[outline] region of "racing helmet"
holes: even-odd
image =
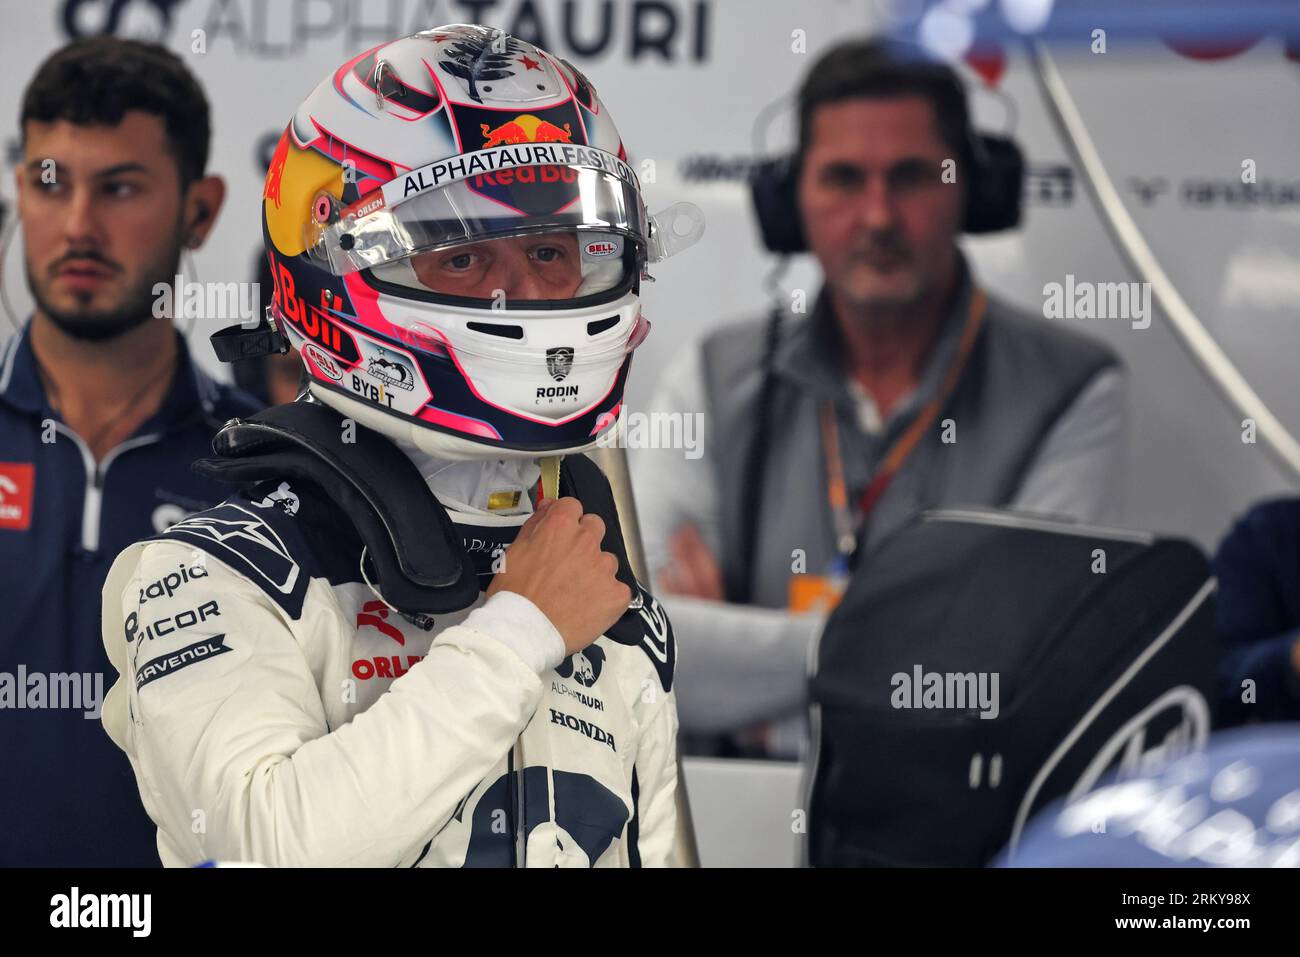
[[[443,458],[542,457],[587,449],[617,420],[632,353],[648,333],[638,294],[648,266],[697,241],[704,227],[698,208],[682,202],[651,218],[617,129],[589,80],[576,67],[500,30],[455,23],[386,43],[344,62],[303,101],[279,140],[266,178],[262,205],[264,242],[275,289],[267,317],[302,355],[312,396],[361,423]]]

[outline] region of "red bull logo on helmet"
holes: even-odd
[[[631,183],[635,175],[616,154],[587,145],[588,132],[578,107],[571,99],[549,106],[533,106],[528,113],[477,108],[460,102],[449,109],[461,146],[461,152],[410,172],[382,189],[391,206],[427,189],[439,188],[459,180],[468,180],[468,188],[521,215],[550,215],[575,201],[581,172],[575,166],[606,170]]]
[[[555,142],[572,143],[571,122],[565,122],[562,127],[531,114],[522,114],[494,128],[486,123],[479,124],[484,141],[482,148],[486,149],[504,145],[513,145],[532,142]]]

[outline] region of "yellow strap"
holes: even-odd
[[[559,483],[561,456],[551,456],[539,459],[541,474],[542,491],[544,499],[553,500],[559,498]]]

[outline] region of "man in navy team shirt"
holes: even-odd
[[[1220,642],[1218,721],[1222,727],[1249,721],[1300,721],[1300,498],[1282,498],[1257,504],[1236,523],[1215,554],[1214,569],[1218,582],[1217,613]]]
[[[189,471],[192,460],[209,454],[211,437],[225,420],[254,411],[252,400],[211,380],[197,367],[168,315],[155,315],[156,283],[172,284],[183,247],[198,248],[209,234],[224,198],[223,180],[205,173],[210,136],[209,107],[197,82],[176,56],[154,45],[99,36],[74,42],[46,59],[23,95],[21,118],[23,157],[16,175],[27,279],[36,307],[30,321],[0,349],[0,756],[0,866],[158,865],[154,826],[143,809],[128,761],[103,732],[98,713],[111,676],[100,632],[100,591],[110,563],[122,548],[222,499],[228,490]]]

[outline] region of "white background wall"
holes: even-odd
[[[213,102],[215,134],[211,167],[229,180],[228,204],[208,245],[193,258],[200,280],[248,280],[258,244],[262,154],[309,88],[347,57],[388,37],[447,22],[477,19],[507,28],[532,15],[551,51],[571,59],[590,75],[617,121],[634,160],[654,159],[656,181],[648,187],[652,209],[687,198],[705,209],[709,228],[701,245],[659,267],[644,299],[655,330],[636,359],[629,402],[634,409],[685,342],[724,320],[762,311],[761,278],[769,262],[759,248],[740,178],[703,182],[683,176],[691,158],[751,159],[758,113],[791,91],[816,54],[840,36],[867,28],[877,6],[865,0],[672,0],[640,9],[644,29],[663,30],[667,8],[677,16],[668,60],[654,53],[632,56],[637,5],[629,0],[488,0],[476,4],[429,0],[60,0],[37,3],[2,0],[4,82],[0,87],[0,132],[13,159],[20,94],[40,60],[65,40],[64,15],[90,33],[103,28],[117,6],[117,33],[161,37],[195,70]],[[1085,36],[1069,49],[1058,48],[1062,69],[1115,179],[1160,259],[1203,320],[1278,415],[1293,428],[1300,426],[1300,390],[1295,387],[1300,279],[1300,69],[1271,38],[1232,60],[1208,63],[1184,59],[1158,43],[1139,47],[1111,37],[1106,56],[1092,55]],[[1060,320],[1104,338],[1122,354],[1131,372],[1131,452],[1118,511],[1123,523],[1189,534],[1210,545],[1249,502],[1289,487],[1260,447],[1242,444],[1239,423],[1201,379],[1159,317],[1143,332],[1117,320]],[[966,243],[978,273],[993,292],[1039,314],[1045,283],[1075,278],[1102,281],[1130,280],[1077,179],[1069,205],[1031,205],[1023,231]],[[1014,51],[999,90],[974,96],[976,115],[991,129],[1006,130],[1010,103],[1016,116],[1014,130],[1033,164],[1065,163],[1067,153],[1050,128],[1024,57]],[[1181,191],[1189,179],[1239,185],[1241,161],[1255,159],[1260,183],[1293,194],[1273,203],[1187,203]],[[4,263],[3,282],[20,316],[30,309],[17,248]],[[579,44],[596,39],[607,11],[611,26],[608,42],[589,56],[578,53],[563,31],[566,12],[575,18]],[[1150,206],[1138,202],[1132,179],[1167,184]],[[199,355],[214,368],[205,338],[218,323],[198,324],[191,339]],[[815,289],[815,271],[804,262],[787,277],[787,284]],[[779,120],[761,131],[778,144],[791,128]],[[192,30],[205,30],[207,52],[191,53]],[[792,51],[795,30],[806,35],[807,53]],[[12,198],[13,187],[6,173],[0,193]]]

